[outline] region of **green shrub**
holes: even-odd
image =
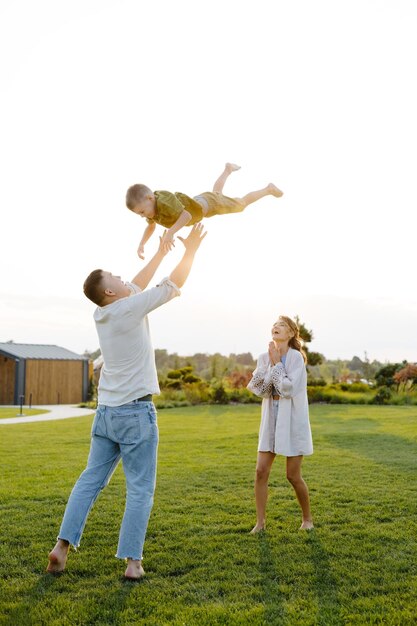
[[[97,407],[97,403],[96,400],[90,400],[86,402],[82,402],[77,405],[80,408],[89,408],[95,411]]]
[[[178,379],[182,378],[182,374],[180,370],[170,370],[167,374],[167,378],[172,379]]]
[[[227,390],[227,394],[229,402],[246,404],[257,403],[261,403],[262,399],[257,396],[245,388],[234,388]]]
[[[183,377],[183,381],[186,383],[193,383],[198,382],[202,379],[197,376],[191,373],[188,374],[187,374]]]
[[[204,381],[200,381],[196,382],[185,383],[183,387],[184,393],[186,398],[190,405],[195,405],[207,403],[210,401],[210,388],[208,384]]]
[[[348,392],[349,391],[353,393],[365,393],[370,391],[370,387],[366,383],[356,382],[349,385],[349,386]]]
[[[318,386],[326,386],[327,383],[326,382],[323,378],[320,378],[308,377],[308,381],[307,382],[308,386],[313,386],[311,387]]]
[[[346,392],[359,393],[365,393],[369,391],[370,389],[369,385],[368,385],[364,383],[357,382],[353,382],[355,383],[341,383],[334,385],[334,388],[339,389],[342,391]]]
[[[417,405],[417,392],[410,393],[410,392],[392,393],[392,395],[389,403],[392,404],[404,406],[407,405]]]
[[[392,396],[392,392],[388,386],[382,386],[378,391],[374,397],[372,403],[375,404],[381,405],[385,404],[389,404],[390,401]]]
[[[372,399],[372,395],[369,390],[365,393],[347,391],[343,391],[340,387],[342,385],[333,385],[335,384],[324,387],[307,387],[307,391],[308,399],[310,403],[320,402],[334,404],[369,404]]]
[[[180,380],[174,380],[176,379],[169,381],[168,380],[165,386],[165,388],[178,390],[182,388],[182,381]]]
[[[170,408],[173,406],[184,406],[189,404],[185,394],[183,390],[178,390],[170,388],[166,388],[161,391],[161,394],[154,396],[154,402],[157,408]]]
[[[229,400],[228,394],[227,393],[224,387],[222,382],[219,382],[221,383],[217,383],[214,387],[212,387],[211,394],[211,398],[215,404],[227,404]]]

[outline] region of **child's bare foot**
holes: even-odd
[[[144,570],[142,566],[142,561],[138,560],[128,559],[128,563],[127,567],[125,571],[124,577],[129,580],[138,580],[144,576],[145,574]]]
[[[58,539],[57,543],[53,549],[48,556],[48,565],[46,569],[47,573],[56,574],[63,572],[65,568],[69,550],[69,542],[59,539]]]
[[[225,168],[226,172],[230,174],[230,173],[238,170],[241,169],[241,166],[231,163],[226,163]]]
[[[280,189],[276,187],[273,183],[269,183],[267,187],[269,194],[274,196],[277,197],[282,197],[283,193]]]
[[[314,529],[314,526],[312,520],[307,520],[303,521],[300,527],[300,530],[310,530]]]
[[[260,532],[265,531],[265,524],[258,524],[258,522],[250,532],[250,534],[256,534]]]

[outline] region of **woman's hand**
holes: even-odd
[[[281,359],[281,352],[279,347],[278,349],[273,341],[272,340],[269,344],[268,351],[271,365],[276,365]]]

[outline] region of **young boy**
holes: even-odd
[[[126,204],[128,208],[138,215],[147,219],[148,224],[142,236],[138,249],[139,258],[144,259],[144,247],[156,228],[157,223],[168,229],[163,238],[163,243],[167,251],[172,249],[174,234],[186,225],[192,225],[206,217],[243,211],[245,207],[268,195],[281,197],[284,193],[270,182],[264,189],[250,192],[241,198],[230,198],[222,194],[223,187],[229,175],[233,172],[240,169],[240,166],[230,163],[226,163],[224,171],[216,181],[211,192],[205,192],[192,198],[180,192],[157,191],[153,192],[146,185],[136,184],[128,189],[126,196]]]

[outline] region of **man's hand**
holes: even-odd
[[[144,255],[144,245],[142,244],[140,244],[137,250],[137,253],[140,259],[144,260],[145,256]]]
[[[169,252],[175,245],[172,233],[168,231],[164,231],[164,233],[161,240],[161,244],[163,247],[165,254]]]
[[[272,365],[276,365],[281,359],[281,351],[279,347],[277,348],[274,342],[272,340],[269,344],[268,349],[269,356],[271,364]]]
[[[194,225],[190,233],[186,239],[178,237],[182,242],[185,248],[184,254],[181,260],[174,270],[170,274],[169,278],[180,288],[183,286],[190,272],[195,256],[195,254],[206,235],[206,232],[203,233],[203,227],[201,223]]]
[[[158,253],[164,256],[170,251],[171,247],[169,247],[166,243],[166,239],[165,237],[167,233],[166,229],[159,238],[160,241],[158,249]]]
[[[138,286],[139,286],[142,291],[147,287],[150,281],[153,277],[157,268],[158,268],[168,251],[165,247],[163,243],[164,238],[163,235],[158,239],[160,240],[158,249],[154,255],[151,259],[139,273],[133,278],[132,282]],[[142,243],[139,246],[138,251],[139,257],[143,259],[143,250],[144,246]]]
[[[186,239],[178,236],[178,239],[182,242],[185,247],[187,252],[196,252],[207,233],[207,231],[203,233],[203,226],[200,221],[192,227],[191,231]]]

